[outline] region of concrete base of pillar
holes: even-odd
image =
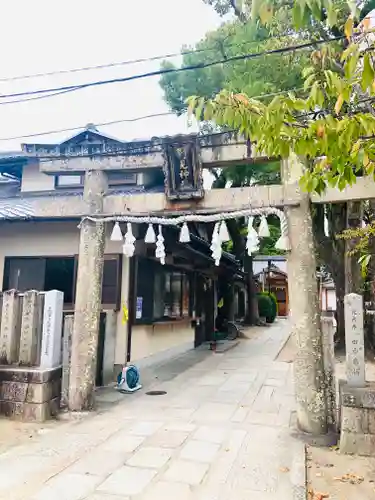
[[[364,456],[375,456],[375,383],[369,384],[363,388],[356,388],[350,387],[345,383],[341,382],[339,386],[340,388],[340,420],[341,424],[340,453],[353,454]]]
[[[11,367],[0,367],[0,414],[13,419],[27,421],[42,422],[53,417],[57,416],[60,406],[61,382],[62,371],[61,367],[52,369],[42,370],[36,368],[16,367]]]

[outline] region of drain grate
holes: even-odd
[[[146,392],[146,395],[152,396],[156,396],[165,395],[168,393],[166,391],[156,390],[152,391],[150,391]]]

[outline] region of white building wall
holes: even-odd
[[[55,189],[55,179],[53,175],[47,175],[39,171],[39,163],[30,163],[23,167],[21,185],[21,192],[29,192],[46,191],[50,191]]]
[[[46,257],[59,256],[64,257],[77,255],[79,251],[79,235],[78,222],[57,221],[53,222],[6,222],[0,224],[0,285],[2,290],[5,257]],[[162,323],[155,325],[145,326],[141,325],[133,326],[132,337],[132,361],[140,360],[147,357],[156,355],[164,351],[194,342],[194,330],[191,326],[189,321],[185,320],[179,322]],[[123,313],[121,309],[117,314],[117,326],[114,364],[121,365],[126,364],[127,344],[127,325],[123,323]],[[129,307],[129,259],[124,257],[122,260],[121,303]],[[108,226],[108,232],[105,249],[105,254],[122,254],[122,242],[110,242],[109,235],[112,228]]]

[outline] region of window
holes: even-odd
[[[84,174],[71,174],[67,175],[59,175],[55,177],[55,188],[83,188],[84,184]],[[128,172],[108,172],[108,185],[111,187],[115,186],[128,185],[133,185],[137,184],[137,174]]]
[[[75,265],[75,261],[74,257],[53,257],[51,258],[6,258],[3,285],[3,290],[12,289],[16,289],[22,292],[33,289],[40,291],[47,291],[55,289],[62,291],[64,294],[64,304],[73,304],[74,273]]]
[[[106,255],[104,258],[103,271],[102,294],[102,304],[112,308],[119,309],[120,305],[121,295],[121,261],[120,256],[116,255],[114,256]]]
[[[123,172],[108,172],[108,182],[109,186],[112,186],[126,184],[137,184],[137,174],[135,173]]]
[[[4,290],[11,289],[16,289],[22,292],[32,289],[42,291],[47,291],[55,289],[62,291],[64,294],[64,304],[73,306],[75,299],[76,277],[78,260],[78,256],[71,257],[25,258],[5,258],[5,265],[3,287]],[[111,308],[118,309],[120,305],[121,289],[121,257],[118,255],[105,255],[104,259],[102,293],[102,304],[103,308]]]
[[[55,179],[55,184],[56,188],[78,187],[83,187],[83,176],[81,175],[57,175]]]
[[[136,299],[142,299],[142,317],[137,317],[138,320],[149,322],[187,317],[191,316],[191,296],[190,275],[161,265],[149,259],[139,259],[137,281],[137,295]]]

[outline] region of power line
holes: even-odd
[[[66,94],[80,90],[81,90],[81,87],[75,88],[57,92],[55,92],[45,95],[39,95],[34,97],[18,99],[0,102],[0,106],[3,105],[16,104],[21,103],[38,100],[47,98],[56,97],[56,96]],[[257,99],[265,97],[270,97],[290,92],[296,91],[303,90],[303,87],[298,88],[282,91],[272,93],[262,94],[258,96],[251,96],[252,99]],[[134,119],[130,120],[134,122]],[[42,135],[41,133],[36,135]],[[0,97],[1,99],[1,94]],[[173,114],[175,113],[170,113]]]
[[[253,40],[241,43],[232,43],[220,45],[220,40],[218,40],[218,46],[215,47],[199,48],[179,52],[134,59],[84,67],[53,71],[7,77],[0,77],[0,82],[7,82],[30,79],[57,75],[68,74],[119,67],[129,65],[155,61],[188,55],[210,52],[223,48],[223,49],[235,47],[244,47],[249,45],[260,44],[272,40],[287,38],[291,38],[291,35],[281,35],[277,36],[269,37],[262,40]]]
[[[267,55],[280,54],[291,52],[305,48],[332,42],[344,39],[346,36],[340,36],[327,40],[320,40],[292,46],[264,51],[260,52],[234,56],[223,59],[210,62],[187,66],[179,68],[167,68],[156,71],[138,74],[119,78],[104,80],[99,80],[78,85],[72,85],[42,89],[31,91],[21,92],[10,94],[4,94],[0,96],[0,99],[16,97],[21,97],[29,95],[37,95],[47,93],[74,90],[117,83],[121,83],[150,77],[162,75],[207,68],[217,65],[236,61],[253,59]]]
[[[9,137],[4,137],[0,138],[0,142],[7,141],[22,139],[67,132],[73,132],[73,131],[85,129],[85,126],[77,126],[68,128],[58,129],[41,132]],[[122,119],[99,123],[95,124],[96,127],[100,127],[109,126],[122,123],[130,123],[148,119],[166,116],[178,116],[173,112],[163,112],[127,119]],[[249,97],[252,99],[258,99],[280,95],[285,94],[291,92],[296,92],[305,89],[302,87],[298,88],[293,88],[281,91],[271,93],[267,93],[256,96]],[[46,97],[50,97],[51,95],[39,97],[39,98]],[[33,100],[38,98],[25,99],[28,100]],[[16,102],[24,102],[22,101],[13,101]],[[0,105],[2,104],[0,101]]]
[[[34,156],[37,158],[47,161],[51,161],[54,159],[64,158],[62,159],[71,158],[98,157],[106,157],[115,156],[119,154],[132,153],[138,153],[143,152],[143,147],[141,144],[139,147],[127,148],[123,150],[120,149],[113,152],[95,153],[91,153],[80,155],[58,155]],[[131,119],[119,120],[97,124],[97,126],[102,126],[125,122],[131,122],[159,116],[174,115],[174,113],[169,112],[143,116]],[[85,127],[73,127],[71,128],[62,129],[36,134],[30,134],[26,136],[21,136],[10,138],[0,138],[1,141],[52,134],[60,132],[65,132],[77,130],[85,130]],[[327,116],[327,114],[331,114],[329,109],[324,109],[307,113],[295,116],[298,119],[306,118],[310,116],[318,117],[321,116]],[[237,133],[238,131],[232,129],[223,131],[198,136],[203,138],[209,136],[220,135],[224,133]],[[152,140],[153,146],[161,146],[164,137],[158,137]],[[374,103],[375,97],[370,97],[359,101],[357,104],[368,102]],[[151,141],[149,140],[128,141],[133,144],[137,142],[142,143]],[[284,93],[291,91],[283,91]],[[352,114],[351,112],[344,114]],[[34,157],[31,154],[30,157]]]
[[[7,141],[21,139],[30,138],[45,135],[50,135],[59,133],[70,132],[85,129],[85,126],[77,126],[68,128],[58,129],[42,132],[4,138],[0,138],[0,141]],[[162,113],[158,113],[137,117],[128,119],[124,119],[116,120],[95,124],[95,126],[101,127],[106,126],[129,122],[134,122],[144,120],[146,119],[172,115],[176,116],[175,113],[169,112]]]
[[[1,102],[0,100],[0,106],[3,105],[15,104],[32,101],[48,98],[54,97],[65,94],[77,91],[78,90],[82,90],[79,88],[72,88],[74,89],[65,90],[44,95],[41,95],[33,97],[14,100],[5,101]]]

